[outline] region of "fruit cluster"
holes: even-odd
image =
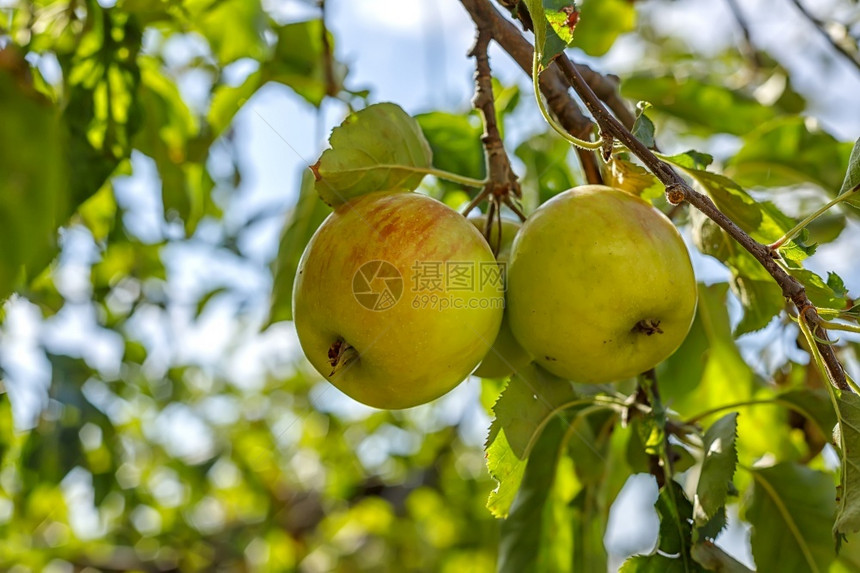
[[[358,401],[374,407],[396,409],[426,403],[446,393],[473,373],[483,377],[506,377],[533,361],[556,375],[579,383],[601,383],[626,379],[650,369],[673,353],[687,335],[695,312],[697,287],[687,249],[677,229],[665,216],[641,198],[610,187],[586,185],[561,193],[537,209],[522,225],[504,219],[496,257],[481,232],[486,220],[465,218],[443,204],[420,194],[380,192],[363,195],[338,206],[310,240],[299,265],[293,296],[294,318],[301,346],[313,366],[335,386]]]

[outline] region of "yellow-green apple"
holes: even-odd
[[[432,198],[412,193],[377,192],[361,196],[338,207],[323,223],[309,242],[299,264],[293,295],[293,315],[301,346],[312,365],[336,387],[359,402],[378,408],[397,409],[423,404],[443,395],[467,377],[489,349],[498,332],[504,308],[503,288],[493,253],[482,235],[460,214]]]
[[[500,378],[507,377],[520,368],[531,362],[531,358],[515,339],[508,324],[507,313],[503,317],[499,332],[491,348],[473,374],[485,378]],[[498,245],[496,258],[504,272],[509,259],[512,244],[515,236],[520,228],[520,223],[507,219],[501,219],[501,224],[499,228],[498,220],[494,220],[493,226],[490,231],[490,242]],[[486,214],[468,219],[477,228],[483,232],[486,226],[487,219]],[[501,237],[498,235],[501,227]]]
[[[645,372],[672,354],[684,340],[692,323],[697,300],[696,282],[687,248],[672,221],[641,198],[611,187],[587,185],[565,191],[545,203],[530,216],[514,240],[507,273],[507,314],[515,339],[548,371],[576,382],[599,383],[620,380]]]

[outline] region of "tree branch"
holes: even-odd
[[[333,97],[337,96],[340,90],[337,84],[334,72],[332,48],[329,39],[329,32],[325,25],[326,19],[326,0],[318,0],[318,6],[321,12],[321,19],[323,23],[321,27],[321,34],[322,54],[326,95]]]
[[[512,197],[521,198],[521,190],[502,141],[497,122],[488,52],[489,43],[492,37],[491,28],[486,18],[481,18],[477,23],[477,33],[475,43],[469,55],[475,57],[476,62],[475,83],[476,89],[472,104],[480,113],[484,130],[481,140],[484,145],[487,175],[487,182],[481,191],[469,204],[464,212],[465,216],[478,204],[485,199],[489,201],[484,233],[495,254],[501,246],[501,208],[503,204],[516,205]],[[498,224],[499,234],[494,241],[492,234],[494,220]],[[522,220],[526,219],[519,210],[514,210]],[[483,12],[484,7],[478,7],[479,12]]]
[[[659,159],[610,114],[603,106],[568,58],[562,54],[556,61],[574,89],[580,96],[597,121],[601,129],[614,136],[639,158],[665,186],[668,199],[674,204],[686,201],[701,211],[721,227],[761,263],[781,288],[785,297],[791,300],[812,325],[816,325],[816,335],[825,334],[821,339],[826,340],[826,335],[819,325],[821,321],[816,309],[809,300],[802,284],[789,274],[778,264],[773,251],[754,240],[716,207],[709,197],[696,191],[682,179],[672,167]],[[833,384],[842,390],[849,390],[844,371],[831,345],[824,343],[817,343]]]
[[[821,320],[814,305],[809,300],[802,284],[784,270],[777,262],[775,253],[753,239],[718,209],[709,197],[696,191],[668,164],[660,160],[643,144],[631,134],[630,130],[606,109],[576,67],[564,53],[555,59],[554,65],[558,67],[595,119],[602,132],[616,138],[641,160],[666,188],[667,197],[671,203],[676,204],[686,201],[698,209],[715,222],[758,260],[774,279],[783,291],[783,295],[794,303],[798,310],[814,328],[816,335],[827,341],[826,332],[820,326]],[[844,371],[831,345],[820,342],[816,343],[825,363],[832,384],[842,390],[849,390]],[[478,14],[494,10],[489,4],[489,0],[461,0],[475,20],[474,12],[480,4],[486,6]],[[501,41],[502,48],[507,49]]]
[[[488,2],[476,0],[460,0],[477,26],[487,26],[493,38],[514,60],[530,76],[532,67],[533,47],[522,35],[518,29]],[[594,130],[594,123],[584,115],[576,103],[569,95],[569,85],[556,67],[550,72],[542,73],[540,79],[540,87],[549,107],[560,123],[570,134],[582,139],[589,139]],[[587,150],[576,149],[588,183],[602,183],[602,178],[596,156]]]
[[[792,0],[793,3],[806,19],[810,21],[822,36],[840,53],[845,57],[860,71],[860,56],[857,52],[852,52],[847,49],[834,38],[826,29],[826,23],[820,20],[808,11],[800,0]]]
[[[484,131],[482,138],[486,154],[487,170],[491,194],[504,196],[511,192],[517,197],[521,196],[520,187],[505,150],[498,128],[494,100],[491,71],[488,54],[488,47],[491,37],[491,32],[485,20],[479,27],[475,43],[470,53],[476,60],[476,70],[475,77],[476,91],[472,103],[482,116]]]

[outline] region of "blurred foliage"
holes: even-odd
[[[35,0],[13,4],[0,28],[0,299],[0,361],[7,366],[25,353],[11,311],[33,313],[49,332],[85,312],[96,328],[70,328],[79,344],[66,353],[47,335],[38,337],[28,359],[36,366],[0,374],[0,462],[0,569],[7,571],[500,571],[603,572],[623,554],[608,552],[605,536],[617,496],[632,475],[645,474],[660,488],[652,514],[662,521],[649,538],[654,552],[626,561],[623,571],[747,570],[714,544],[732,514],[753,525],[750,549],[760,571],[860,572],[859,539],[849,534],[837,557],[831,532],[838,510],[837,534],[857,529],[860,479],[855,465],[838,474],[830,444],[855,461],[859,442],[854,426],[831,439],[838,415],[770,276],[717,226],[693,213],[673,213],[700,251],[727,272],[728,281],[702,286],[695,323],[680,350],[655,370],[665,411],[644,411],[634,383],[584,388],[530,368],[508,380],[470,380],[467,393],[410,411],[381,412],[322,398],[329,390],[289,344],[276,362],[251,365],[239,341],[265,326],[270,337],[289,340],[290,298],[297,259],[329,209],[316,196],[310,171],[293,183],[297,203],[284,217],[268,320],[251,314],[237,289],[213,281],[203,292],[181,293],[171,257],[204,244],[237,275],[254,262],[241,241],[267,212],[237,222],[226,214],[243,180],[231,124],[240,107],[267,83],[281,84],[308,106],[336,101],[345,112],[367,107],[369,93],[351,89],[347,66],[335,58],[337,40],[320,19],[280,22],[260,0],[162,2],[138,0],[111,2]],[[636,134],[666,148],[694,142],[698,149],[668,158],[742,228],[762,242],[774,241],[815,208],[860,182],[860,150],[822,128],[786,69],[763,52],[755,66],[736,49],[701,55],[655,24],[654,16],[683,2],[585,1],[571,44],[594,58],[609,52],[619,39],[639,42],[642,68],[622,78],[622,95],[651,102]],[[839,235],[859,211],[840,206],[780,249],[784,261],[828,318],[857,321],[853,293],[836,274],[821,276],[802,266],[820,242],[852,252]],[[515,158],[527,212],[584,179],[568,145],[542,127],[532,127],[507,147]],[[486,174],[477,116],[465,109],[429,109],[415,117],[415,139],[432,149],[433,167],[480,179]],[[234,354],[213,365],[182,354],[176,317],[187,315],[193,328],[212,329],[211,315],[228,307]],[[159,200],[155,230],[142,232],[120,190],[149,167]],[[619,157],[603,174],[663,206],[651,179],[630,157]],[[516,87],[494,83],[497,112],[507,134],[528,103]],[[425,187],[454,207],[469,199],[460,186],[437,181]],[[841,358],[856,364],[860,345],[849,335],[836,347]],[[95,350],[104,338],[122,350],[116,364],[107,364]],[[230,357],[252,372],[253,383],[237,383],[225,364]],[[484,451],[474,436],[474,423],[493,416]],[[839,417],[856,424],[857,404],[841,396]],[[668,484],[660,467],[670,457],[678,473]],[[752,337],[736,338],[759,330],[766,343],[751,354]],[[169,54],[178,43],[192,55],[179,64]],[[83,237],[89,254],[73,253],[76,237]],[[48,387],[38,388],[38,369],[48,373]],[[182,89],[192,79],[204,95]],[[248,64],[246,74],[229,73],[238,64]],[[567,3],[545,0],[547,10]]]

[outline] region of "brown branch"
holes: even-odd
[[[835,49],[845,57],[860,71],[860,56],[857,52],[852,52],[847,49],[834,38],[826,29],[826,23],[819,19],[807,10],[800,0],[791,0],[796,8],[801,12],[803,16],[813,24],[816,29],[832,46]]]
[[[489,3],[478,0],[460,0],[477,26],[486,26],[494,39],[514,60],[527,74],[531,75],[533,52],[533,47],[522,35],[515,25],[508,20]],[[584,115],[574,100],[569,96],[569,85],[556,67],[542,74],[539,81],[540,87],[550,109],[560,124],[571,134],[582,139],[589,139],[594,130],[594,123]],[[586,150],[576,149],[588,183],[602,183],[602,178],[595,154]]]
[[[476,68],[475,77],[476,91],[472,103],[482,116],[484,131],[482,138],[486,154],[487,174],[493,195],[507,196],[511,192],[517,197],[521,197],[521,191],[503,144],[497,124],[492,84],[492,77],[489,63],[488,50],[489,43],[492,36],[489,27],[485,23],[479,25],[475,43],[470,53],[476,60]]]
[[[668,200],[676,205],[686,201],[698,209],[716,223],[757,259],[781,288],[785,297],[791,300],[822,340],[827,340],[826,333],[819,325],[821,321],[816,309],[809,300],[802,284],[788,273],[778,264],[773,251],[753,239],[717,208],[709,197],[696,191],[668,164],[660,160],[648,148],[632,135],[628,127],[606,109],[601,101],[583,77],[579,69],[565,54],[561,54],[547,72],[541,75],[540,81],[541,91],[545,90],[545,83],[551,85],[553,94],[559,97],[561,92],[555,84],[554,69],[560,70],[597,122],[601,132],[622,142],[664,184]],[[532,48],[515,27],[506,20],[490,5],[489,0],[460,0],[478,26],[489,20],[489,28],[497,42],[508,52],[527,73],[531,72]],[[845,373],[831,345],[817,342],[831,381],[839,390],[850,390],[845,378]],[[551,108],[557,115],[556,108],[565,109],[557,99]],[[565,97],[569,99],[566,86],[563,91]],[[514,32],[519,39],[511,37]],[[577,107],[576,113],[582,115]]]
[[[477,25],[476,42],[468,55],[475,57],[476,62],[475,83],[476,89],[472,104],[480,113],[484,130],[481,140],[484,146],[487,181],[484,187],[468,205],[464,215],[468,215],[469,211],[486,198],[489,202],[484,234],[496,254],[501,244],[501,232],[497,241],[493,241],[492,234],[494,220],[498,219],[498,227],[501,231],[501,208],[503,204],[514,204],[512,197],[521,198],[521,191],[517,176],[514,172],[502,141],[497,122],[488,52],[489,43],[492,38],[491,27],[486,18],[481,18]]]
[[[642,161],[665,186],[668,199],[674,204],[686,201],[698,209],[721,227],[761,263],[781,288],[784,296],[792,301],[806,318],[809,324],[814,325],[816,333],[826,340],[826,333],[819,327],[820,321],[817,310],[808,298],[802,284],[788,273],[777,263],[773,251],[753,239],[717,208],[709,197],[696,191],[682,179],[672,167],[659,159],[612,115],[604,107],[574,66],[566,56],[561,55],[556,61],[576,92],[582,99],[602,130],[614,136]],[[849,390],[844,371],[831,344],[816,342],[827,368],[832,383],[841,390]]]

